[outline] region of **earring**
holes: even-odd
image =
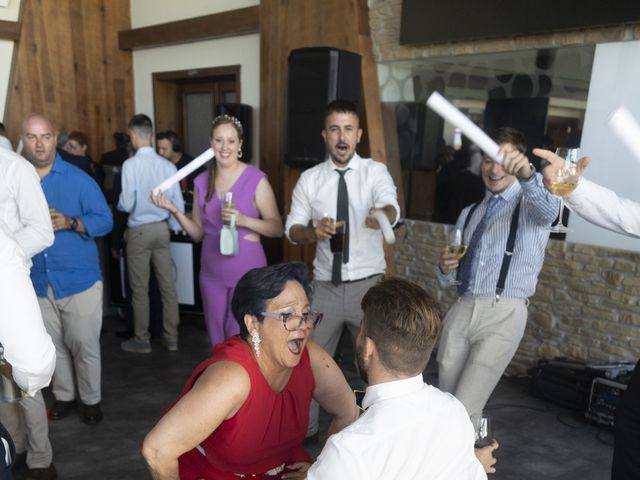
[[[257,330],[253,330],[251,338],[256,357],[260,357],[260,347],[261,339],[259,334]]]
[[[242,149],[239,149],[238,153],[237,158],[240,158],[238,159],[242,158],[243,154]]]

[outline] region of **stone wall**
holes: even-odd
[[[383,62],[395,60],[469,54],[564,46],[592,44],[628,40],[635,40],[640,39],[640,25],[629,26],[629,25],[536,35],[468,41],[454,42],[414,46],[399,46],[402,0],[368,0],[371,36],[374,47],[374,54],[378,62]]]
[[[546,252],[545,263],[540,275],[536,294],[531,298],[527,328],[519,349],[508,370],[511,374],[522,375],[540,359],[562,356],[592,361],[614,362],[621,361],[636,361],[640,350],[640,253],[608,249],[561,241],[550,240]],[[435,223],[406,220],[406,226],[398,231],[395,258],[397,274],[421,284],[439,301],[444,314],[456,297],[454,288],[441,288],[435,276],[439,251],[445,243],[449,226]]]

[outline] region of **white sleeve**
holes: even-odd
[[[375,162],[376,168],[374,188],[373,192],[374,202],[373,208],[382,208],[391,205],[396,211],[396,218],[392,225],[393,226],[399,221],[401,213],[397,197],[397,189],[391,176],[386,166],[379,162]]]
[[[307,473],[307,480],[321,480],[350,479],[369,478],[369,475],[364,471],[359,458],[343,445],[340,445],[339,434],[337,435],[332,435],[327,441],[321,453],[314,464],[310,468]]]
[[[569,196],[565,198],[565,202],[570,209],[591,223],[618,233],[640,238],[640,203],[632,200],[619,197],[616,193],[604,187],[598,185],[582,177],[576,190]]]
[[[291,239],[289,233],[292,226],[297,225],[307,226],[312,218],[311,200],[308,191],[308,185],[309,181],[308,176],[303,173],[296,184],[293,191],[290,211],[287,217],[285,227],[285,234],[290,241],[294,243]]]
[[[40,184],[40,179],[33,166],[24,159],[14,163],[15,167],[12,176],[11,186],[18,209],[20,221],[22,227],[13,233],[15,240],[25,253],[26,257],[30,258],[54,243],[54,236],[51,219],[45,197]]]
[[[4,231],[0,231],[0,342],[3,346],[5,358],[12,366],[13,377],[20,388],[31,396],[49,383],[55,367],[55,348],[44,327],[38,302],[30,279],[25,256],[21,249]]]

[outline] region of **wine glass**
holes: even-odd
[[[560,204],[559,219],[555,226],[550,227],[550,231],[554,233],[566,233],[570,231],[563,223],[564,204],[563,197],[568,195],[574,191],[577,186],[580,175],[578,169],[578,163],[580,156],[580,149],[576,148],[566,148],[562,147],[556,149],[556,155],[564,159],[564,165],[556,174],[555,180],[552,184],[552,188],[553,194],[560,198]]]
[[[475,433],[475,448],[481,448],[490,444],[493,438],[492,425],[491,418],[485,414],[472,414],[470,417]]]
[[[447,250],[449,254],[453,255],[456,260],[460,260],[465,254],[467,250],[467,245],[464,245],[462,239],[462,229],[458,228],[455,228],[449,232],[448,245]],[[458,285],[462,282],[456,280],[452,283],[455,285]]]

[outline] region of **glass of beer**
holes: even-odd
[[[465,254],[467,250],[467,245],[463,244],[462,233],[462,229],[458,228],[455,228],[450,231],[449,236],[447,250],[449,254],[453,255],[456,260],[460,260]],[[457,279],[452,283],[455,285],[459,285],[460,283]]]
[[[577,148],[563,148],[557,148],[555,153],[565,161],[563,167],[556,172],[556,177],[552,185],[552,190],[555,195],[560,198],[560,208],[558,221],[556,225],[551,227],[550,231],[556,233],[566,233],[570,231],[563,223],[564,205],[563,197],[572,193],[577,186],[580,175],[578,171],[578,163],[580,156],[580,150]]]
[[[224,193],[223,198],[222,208],[225,209],[231,209],[235,208],[235,203],[233,200],[233,193],[229,191]],[[224,222],[228,224],[230,222]]]

